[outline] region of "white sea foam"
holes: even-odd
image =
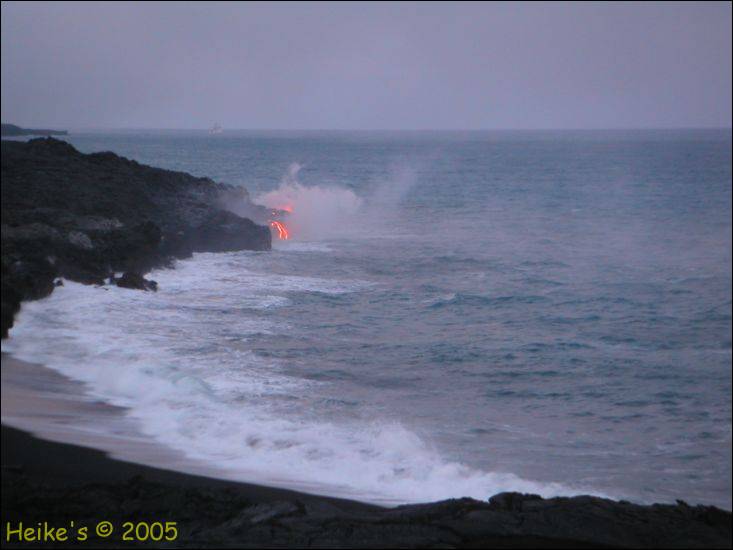
[[[278,250],[282,250],[291,253],[310,253],[312,252],[327,253],[334,251],[332,247],[322,242],[291,240],[277,240],[273,242],[273,246]]]
[[[146,293],[114,287],[91,287],[68,282],[42,301],[24,303],[10,338],[3,342],[3,349],[24,360],[42,363],[72,378],[86,382],[95,396],[128,409],[146,434],[192,458],[211,464],[234,479],[289,487],[383,503],[419,502],[457,496],[487,497],[499,491],[514,490],[550,495],[573,492],[564,486],[527,481],[509,473],[482,472],[445,459],[424,440],[397,422],[319,417],[311,413],[308,396],[322,383],[286,374],[282,364],[259,357],[249,349],[248,340],[257,333],[277,334],[287,328],[264,321],[257,312],[267,308],[287,306],[291,292],[314,291],[337,294],[358,291],[363,284],[304,277],[259,274],[247,269],[258,256],[244,253],[198,255],[180,263],[177,270],[159,270],[152,275],[161,284],[159,293]]]

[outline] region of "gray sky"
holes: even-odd
[[[2,121],[29,126],[63,127],[206,128],[218,121],[226,128],[413,129],[679,127],[731,126],[731,3],[581,3],[577,4],[505,3],[314,3],[80,3],[2,2]]]

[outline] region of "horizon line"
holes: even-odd
[[[427,132],[480,132],[565,131],[663,131],[686,130],[733,130],[733,126],[644,126],[642,127],[524,127],[510,128],[506,127],[486,128],[274,128],[255,127],[245,128],[234,127],[228,128],[222,128],[224,132],[240,131],[257,132]],[[147,127],[125,126],[76,126],[70,125],[51,129],[71,131],[76,130],[96,131],[103,130],[126,131],[209,131],[211,127]],[[32,129],[41,127],[37,125],[24,126],[17,124],[22,129]]]

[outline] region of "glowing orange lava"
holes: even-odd
[[[280,240],[286,240],[290,238],[289,232],[288,231],[284,224],[278,221],[272,220],[269,225],[274,228],[278,231],[278,236]]]

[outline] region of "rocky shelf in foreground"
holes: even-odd
[[[107,520],[120,528],[123,522],[176,522],[177,540],[165,543],[165,547],[217,548],[302,547],[387,548],[731,548],[731,513],[711,506],[690,506],[682,502],[645,506],[588,496],[545,499],[535,495],[501,493],[483,502],[466,498],[386,509],[356,502],[177,473],[114,460],[99,451],[41,440],[3,425],[2,524],[47,522],[51,525],[93,526]],[[78,547],[131,547],[135,542],[121,542],[118,536],[102,539],[93,536]],[[4,546],[29,546],[25,543],[7,544],[3,533]]]
[[[110,152],[82,154],[67,142],[49,138],[38,138],[27,142],[2,140],[2,337],[6,337],[22,301],[42,298],[51,293],[58,277],[89,284],[103,284],[108,281],[144,289],[155,289],[139,276],[152,268],[170,264],[172,259],[190,256],[194,252],[214,252],[244,250],[270,250],[271,234],[268,227],[254,222],[251,218],[266,224],[267,209],[252,204],[246,190],[183,173],[143,165]],[[114,272],[130,272],[127,276],[115,280]],[[243,217],[232,212],[233,208],[250,216]]]

